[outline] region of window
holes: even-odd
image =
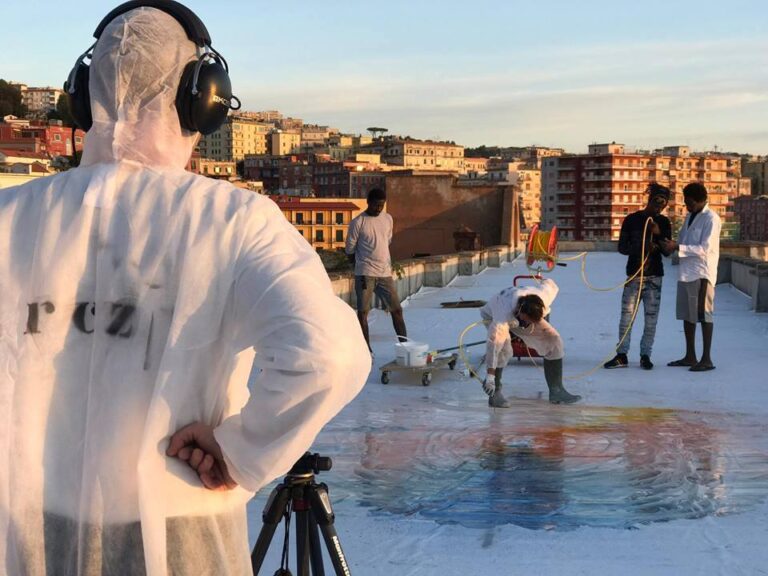
[[[343,242],[344,240],[344,234],[343,230],[337,230],[335,233],[335,240],[338,242]]]
[[[296,223],[299,224],[304,224],[304,215],[302,212],[298,212],[297,214],[296,212]]]
[[[315,220],[316,224],[320,224],[320,225],[324,224],[324,217],[323,213],[320,212],[315,215]]]
[[[335,216],[335,220],[336,224],[340,225],[344,223],[343,218],[343,213],[336,213]]]
[[[315,241],[319,242],[323,242],[324,240],[324,235],[323,230],[317,230],[315,233]]]

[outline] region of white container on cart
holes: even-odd
[[[395,351],[396,363],[401,366],[412,367],[426,366],[429,348],[429,344],[413,341],[400,342],[395,344]]]

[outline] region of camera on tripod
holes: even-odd
[[[314,475],[332,468],[332,459],[307,451],[293,466],[279,485],[271,493],[262,513],[263,525],[251,556],[253,574],[258,575],[276,529],[281,520],[285,520],[285,531],[281,561],[281,566],[275,574],[283,576],[291,576],[288,566],[289,551],[288,547],[291,516],[294,511],[296,517],[295,528],[297,572],[298,576],[309,576],[311,571],[312,576],[325,576],[319,536],[321,532],[336,576],[350,576],[350,571],[334,526],[335,519],[326,484],[314,482]]]
[[[289,471],[288,474],[319,474],[320,472],[332,470],[332,461],[330,457],[321,456],[317,453],[311,453],[307,452],[297,461]]]

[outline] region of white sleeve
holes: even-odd
[[[275,206],[260,203],[258,213],[251,220],[259,220],[242,249],[234,291],[235,314],[240,318],[238,332],[233,336],[237,349],[253,346],[256,353],[253,366],[261,370],[252,383],[250,398],[240,413],[225,419],[213,432],[221,446],[232,477],[245,488],[254,492],[276,477],[288,471],[299,457],[308,449],[323,426],[357,395],[365,382],[371,367],[371,359],[354,311],[333,293],[332,286],[319,258],[309,244],[297,234]]]
[[[347,236],[345,247],[345,253],[349,255],[354,254],[356,250],[356,247],[360,229],[360,218],[356,218],[351,221],[348,227],[348,231]]]
[[[555,282],[548,278],[544,278],[541,282],[539,294],[545,305],[546,311],[545,313],[548,313],[559,291],[559,288]]]
[[[702,227],[702,242],[698,244],[679,244],[679,257],[689,257],[693,256],[701,259],[706,260],[712,248],[714,242],[719,242],[720,232],[721,225],[719,219],[709,217]]]
[[[488,327],[488,335],[486,345],[486,364],[488,369],[494,369],[498,367],[498,360],[501,352],[509,335],[509,325],[505,322],[498,322],[494,320]]]

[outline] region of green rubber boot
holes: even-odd
[[[555,404],[571,404],[577,402],[581,399],[581,395],[572,395],[562,386],[562,376],[563,372],[562,363],[562,359],[554,360],[550,360],[544,359],[543,363],[546,381],[549,389],[549,402]]]
[[[502,387],[501,377],[502,375],[502,369],[497,367],[495,374],[495,391],[488,401],[490,407],[499,408],[508,408],[511,404],[503,395],[501,391]]]

